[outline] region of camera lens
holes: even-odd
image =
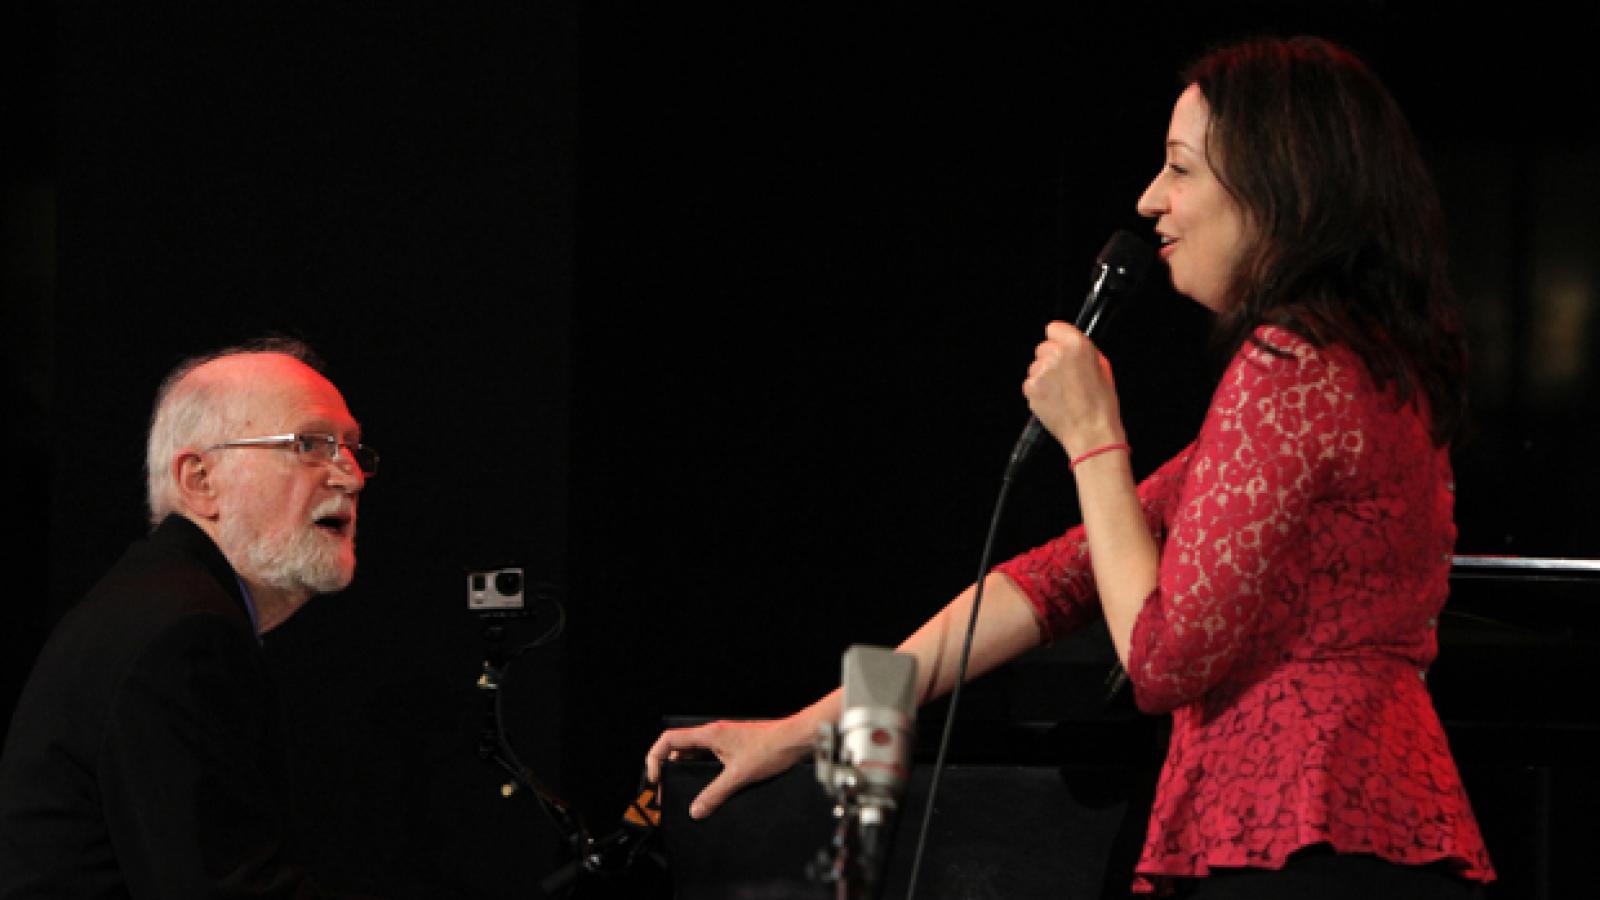
[[[519,593],[522,587],[522,577],[520,572],[507,571],[498,573],[495,577],[495,588],[498,593],[507,596]]]

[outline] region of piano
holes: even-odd
[[[1165,744],[1165,718],[1137,714],[1125,690],[1106,700],[1106,676],[1116,661],[1101,629],[1036,651],[968,686],[962,697],[952,748],[941,780],[917,887],[919,898],[1124,898]],[[1539,900],[1587,893],[1583,862],[1594,851],[1600,794],[1600,560],[1462,555],[1452,559],[1452,596],[1440,621],[1440,655],[1428,681],[1500,876],[1488,897]],[[835,896],[807,872],[825,855],[833,830],[832,805],[808,764],[737,795],[707,821],[690,821],[686,804],[719,770],[715,761],[691,760],[668,766],[663,776],[661,836],[677,898],[814,898]],[[947,700],[921,709],[913,774],[888,860],[883,897],[904,897]],[[668,728],[703,721],[669,716]]]

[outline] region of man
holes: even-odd
[[[303,345],[279,342],[226,350],[182,364],[161,386],[149,434],[147,463],[152,535],[136,544],[61,623],[44,648],[17,705],[0,766],[0,897],[308,897],[322,894],[284,855],[287,786],[279,710],[258,638],[293,615],[311,596],[347,587],[354,573],[357,498],[377,462],[338,390],[312,367]]]

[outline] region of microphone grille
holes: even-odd
[[[1154,250],[1148,243],[1127,230],[1118,230],[1113,234],[1096,259],[1098,265],[1108,270],[1108,287],[1124,291],[1131,290],[1141,282],[1154,257]]]
[[[915,712],[916,658],[887,648],[864,645],[853,645],[845,653],[843,659],[843,709],[865,707],[896,710],[909,716]]]

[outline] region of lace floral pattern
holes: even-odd
[[[1423,679],[1437,652],[1435,620],[1445,601],[1454,538],[1452,480],[1447,452],[1431,445],[1424,414],[1375,389],[1354,357],[1339,348],[1317,349],[1281,328],[1265,327],[1239,352],[1224,375],[1196,441],[1139,485],[1140,506],[1162,549],[1158,584],[1135,621],[1128,669],[1137,702],[1147,713],[1173,711],[1173,733],[1135,886],[1148,891],[1151,876],[1203,876],[1213,866],[1280,867],[1292,851],[1317,842],[1410,864],[1448,860],[1465,876],[1488,881],[1494,874]],[[1052,636],[1068,633],[1100,616],[1082,527],[998,567],[1026,592]]]

